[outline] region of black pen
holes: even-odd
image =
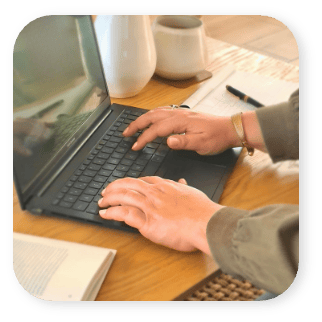
[[[250,104],[258,108],[261,107],[265,106],[262,104],[250,97],[236,89],[228,85],[226,85],[226,88],[229,92],[238,97],[245,102]]]

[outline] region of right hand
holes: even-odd
[[[240,142],[233,125],[229,117],[222,117],[199,113],[184,109],[172,109],[169,107],[162,107],[148,112],[129,124],[128,128],[123,133],[124,136],[133,136],[138,130],[146,129],[138,138],[136,143],[132,147],[133,150],[140,150],[148,143],[159,137],[165,137],[171,135],[167,140],[167,144],[171,149],[178,150],[182,149],[195,151],[201,155],[210,155],[220,153],[231,147],[240,146]]]

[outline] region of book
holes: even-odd
[[[230,85],[263,104],[268,106],[287,101],[292,93],[299,88],[299,84],[276,79],[274,78],[246,72],[237,71],[234,66],[228,65],[217,73],[203,85],[183,103],[189,106],[193,111],[211,114],[219,116],[230,116],[236,113],[257,110],[254,106],[241,100],[226,90],[226,85]]]
[[[60,301],[94,301],[116,254],[116,250],[64,241],[13,232],[13,265],[15,274],[18,281],[24,289],[32,295],[43,300]]]

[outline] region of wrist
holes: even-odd
[[[256,112],[254,111],[249,111],[251,112],[246,112],[242,114],[242,122],[246,141],[247,141],[248,145],[256,149],[266,152],[266,149],[264,141],[260,127],[257,117]]]
[[[211,255],[210,247],[209,246],[207,236],[207,227],[209,220],[221,209],[226,207],[222,206],[214,202],[214,206],[212,211],[210,212],[205,221],[201,222],[198,223],[200,224],[195,226],[197,229],[193,235],[195,238],[194,247],[206,254]]]

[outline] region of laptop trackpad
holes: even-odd
[[[178,159],[171,161],[166,162],[166,173],[162,177],[176,181],[183,177],[187,182],[189,186],[192,186],[202,191],[210,198],[213,196],[219,184],[221,179],[225,172],[225,167],[216,165],[209,163],[186,159],[187,158],[178,158]]]

